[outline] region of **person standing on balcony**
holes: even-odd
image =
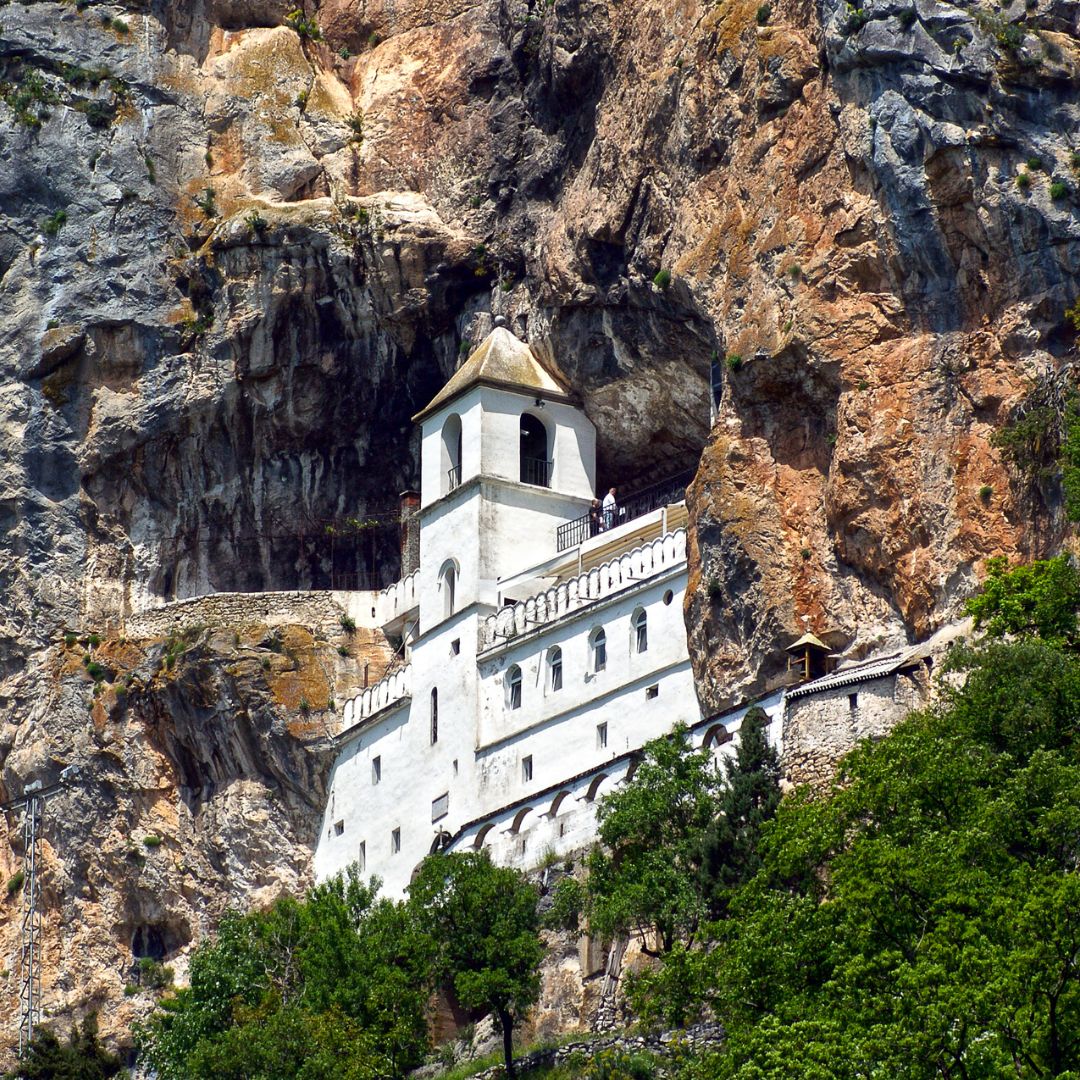
[[[613,485],[609,490],[603,501],[602,507],[603,513],[603,529],[608,530],[615,526],[617,512],[616,489]]]
[[[601,504],[599,498],[594,498],[591,503],[589,514],[589,530],[588,535],[591,537],[596,535],[602,530],[601,517]]]

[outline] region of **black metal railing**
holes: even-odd
[[[334,570],[330,575],[330,588],[335,591],[378,591],[392,584],[397,580],[397,576],[393,571],[357,572],[343,572]]]
[[[605,512],[602,507],[557,527],[557,550],[562,551],[578,545],[590,537],[647,514],[664,506],[680,502],[685,498],[686,488],[693,477],[695,471],[689,470],[639,491]]]
[[[447,489],[448,493],[456,489],[461,484],[461,466],[457,465],[447,471],[447,477],[448,485]]]
[[[528,458],[521,458],[521,482],[536,486],[550,487],[551,477],[553,462],[549,460]]]

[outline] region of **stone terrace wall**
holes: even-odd
[[[260,623],[270,626],[297,624],[328,637],[342,633],[341,620],[346,608],[331,591],[291,591],[256,593],[218,593],[177,601],[129,617],[125,622],[125,633],[130,637],[151,638],[181,631],[197,625],[215,626]]]

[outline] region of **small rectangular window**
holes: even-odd
[[[456,656],[460,654],[460,648],[461,646],[460,639],[453,639],[450,644],[451,654]]]
[[[435,822],[447,816],[448,812],[448,793],[444,793],[432,801],[432,814],[431,821]]]
[[[533,759],[530,754],[522,759],[522,776],[523,782],[531,782],[533,777]]]
[[[651,700],[657,698],[659,694],[659,688],[658,684],[654,684],[654,685],[647,687],[645,691],[646,700]]]
[[[358,872],[363,873],[366,869],[366,842],[362,841],[359,846],[358,853],[357,864]]]
[[[391,854],[395,854],[400,852],[401,844],[401,833],[400,826],[392,830],[391,839]]]
[[[344,831],[344,820],[340,820],[334,823],[334,834],[338,836],[342,835]]]
[[[372,782],[373,786],[379,784],[381,780],[381,756],[376,756],[372,758]]]
[[[858,710],[858,693],[853,693],[848,695],[849,709],[852,713]]]
[[[606,722],[597,725],[597,744],[598,748],[603,749],[607,747],[608,733],[608,726]]]

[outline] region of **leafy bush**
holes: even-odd
[[[757,8],[756,15],[756,21],[759,26],[763,26],[767,25],[771,17],[772,11],[771,7],[769,3],[763,3]]]
[[[672,276],[669,270],[665,269],[660,269],[652,280],[654,284],[661,289],[666,289],[671,285]]]
[[[206,186],[200,196],[194,198],[195,204],[207,219],[211,219],[217,216],[216,197],[216,193],[214,187]]]
[[[1016,186],[1025,192],[1030,187],[1031,181],[1031,177],[1029,173],[1025,171],[1021,171],[1016,178]]]
[[[42,230],[46,236],[53,237],[57,235],[62,227],[67,223],[68,215],[64,209],[58,209],[43,221],[42,226]]]
[[[1037,156],[1032,156],[1027,159],[1026,164],[1028,169],[1032,171],[1040,171],[1043,167],[1043,163],[1041,158]]]
[[[343,614],[340,619],[340,625],[342,630],[348,634],[352,634],[357,630],[357,625],[354,619],[347,614]]]
[[[733,373],[737,372],[743,367],[743,359],[741,355],[736,353],[732,353],[727,355],[725,362],[729,370]]]
[[[988,483],[980,486],[978,493],[980,500],[986,503],[991,499],[993,493],[993,489]]]
[[[901,25],[905,30],[911,29],[917,20],[917,11],[913,6],[901,10],[898,17]]]
[[[148,834],[143,837],[142,843],[146,847],[152,849],[158,848],[163,842],[162,838],[155,834]]]
[[[261,235],[268,229],[268,223],[257,210],[252,209],[244,218],[245,223],[250,233],[254,235]]]
[[[314,18],[307,17],[301,9],[294,9],[285,16],[285,24],[296,32],[302,40],[322,41],[322,34],[317,22]]]
[[[857,7],[850,2],[846,4],[846,19],[844,25],[844,32],[848,34],[855,34],[870,21],[871,15],[867,10],[861,7]]]
[[[10,878],[7,884],[7,892],[9,896],[13,895],[20,890],[21,890],[25,881],[25,875],[24,871],[20,869]]]
[[[1062,181],[1054,181],[1049,188],[1050,195],[1053,200],[1058,201],[1068,196],[1070,190],[1068,184]]]

